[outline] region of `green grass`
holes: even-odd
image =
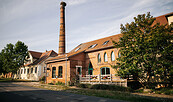
[[[113,91],[107,90],[103,90],[87,89],[68,89],[64,91],[77,94],[87,95],[90,96],[94,96],[107,98],[114,99],[123,100],[133,102],[172,102],[172,100],[170,99],[164,98],[160,98],[145,96],[134,95],[134,94],[127,92]]]

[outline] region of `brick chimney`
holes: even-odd
[[[65,9],[66,3],[62,1],[60,4],[60,28],[59,41],[59,54],[65,54]]]

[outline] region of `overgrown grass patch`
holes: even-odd
[[[144,96],[135,95],[128,92],[112,91],[108,90],[104,90],[88,89],[69,89],[64,91],[77,94],[87,95],[90,96],[94,96],[108,98],[122,100],[133,102],[172,102],[172,100],[171,99],[163,98],[159,98]]]

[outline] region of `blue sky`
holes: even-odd
[[[113,35],[120,33],[120,24],[125,24],[129,22],[133,21],[133,17],[137,16],[139,14],[143,14],[149,12],[155,17],[158,16],[173,12],[173,0],[62,0],[67,3],[66,10],[66,52],[68,52],[81,43],[82,43],[94,40]],[[29,48],[29,50],[43,52],[46,50],[53,50],[58,52],[59,28],[59,23],[60,19],[59,15],[60,11],[60,5],[61,0],[0,0],[0,51],[7,45],[5,44],[11,43],[15,44],[19,40],[25,43]]]

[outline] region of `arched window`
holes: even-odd
[[[88,73],[89,75],[93,75],[93,67],[91,62],[90,61],[88,68]]]
[[[58,78],[62,78],[63,68],[62,66],[59,66],[58,73]]]
[[[56,67],[53,67],[52,70],[52,78],[56,78]]]
[[[102,67],[101,70],[101,75],[105,75],[110,74],[110,68],[106,67]]]
[[[104,62],[107,62],[108,61],[107,54],[108,53],[104,53]]]
[[[115,61],[115,55],[113,51],[111,53],[111,61]]]
[[[102,62],[101,61],[101,57],[99,52],[98,57],[98,63]]]

